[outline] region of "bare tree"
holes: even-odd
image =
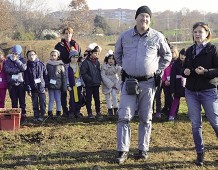
[[[12,26],[13,17],[10,11],[11,11],[11,5],[7,0],[3,0],[0,4],[0,26],[1,24],[0,28],[0,31],[4,31],[12,28],[13,24]]]
[[[76,34],[83,34],[88,32],[92,32],[91,31],[93,27],[93,23],[92,25],[93,20],[93,16],[91,15],[89,15],[89,8],[87,4],[86,0],[72,0],[70,4],[69,3],[70,11],[70,16],[66,19],[64,24],[67,25],[71,25],[74,29]]]

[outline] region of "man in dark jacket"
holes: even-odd
[[[60,52],[60,59],[64,62],[62,63],[66,64],[70,63],[69,54],[70,50],[77,50],[79,54],[80,57],[81,55],[81,49],[77,42],[76,41],[72,39],[73,31],[74,30],[70,27],[65,27],[62,32],[63,38],[62,37],[61,42],[58,42],[54,48]],[[62,90],[61,96],[61,100],[63,112],[63,116],[69,116],[67,105],[67,92]]]

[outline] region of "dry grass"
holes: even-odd
[[[118,165],[114,163],[114,158],[117,154],[116,149],[116,118],[112,119],[108,118],[106,114],[107,111],[105,101],[103,96],[101,96],[102,102],[102,109],[105,119],[100,122],[96,120],[90,121],[87,118],[70,120],[65,119],[57,120],[47,120],[40,124],[33,123],[32,118],[33,113],[32,111],[30,98],[27,97],[28,124],[15,131],[0,131],[0,169],[33,170],[56,169],[60,170],[63,169],[68,170],[91,169],[95,165],[99,165],[103,169],[113,170],[114,169],[141,169],[145,170],[150,169],[204,169],[216,170],[218,166],[218,142],[212,129],[204,117],[203,130],[206,151],[205,166],[200,168],[196,167],[193,162],[196,156],[191,131],[191,127],[190,122],[187,116],[187,107],[183,98],[181,106],[176,122],[168,122],[164,116],[161,120],[153,120],[153,125],[152,136],[150,146],[149,158],[145,161],[135,159],[133,154],[137,153],[137,139],[138,117],[134,118],[131,124],[132,132],[130,155],[128,160],[122,165]],[[8,96],[6,106],[10,108],[10,101]],[[86,115],[85,107],[81,110]]]

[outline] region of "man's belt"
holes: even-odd
[[[154,77],[154,74],[150,75],[143,76],[137,77],[129,75],[123,70],[123,71],[122,75],[123,73],[125,77],[128,78],[133,78],[139,81],[146,81]]]

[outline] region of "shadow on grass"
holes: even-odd
[[[33,117],[28,117],[28,123],[23,126],[26,127],[24,126],[33,127],[51,127],[53,126],[65,124],[73,126],[77,125],[86,126],[90,125],[109,124],[117,124],[118,117],[116,116],[110,117],[106,115],[106,117],[104,114],[104,118],[103,120],[93,119],[88,119],[87,117],[79,118],[74,118],[72,119],[64,117],[58,118],[59,119],[55,118],[51,119],[47,117],[45,119],[43,122],[37,122],[33,121]],[[190,122],[187,113],[180,113],[175,119],[174,123],[177,122]],[[169,122],[167,116],[164,115],[160,118],[158,118],[154,117],[152,121],[155,125],[155,123],[160,123]],[[139,122],[139,117],[137,116],[135,116],[132,120],[131,122]],[[203,114],[203,121],[207,121],[207,119]]]
[[[130,155],[127,161],[123,165],[119,165],[115,163],[115,155],[114,151],[110,150],[101,150],[103,151],[91,152],[65,152],[53,153],[45,155],[35,155],[13,156],[11,155],[4,158],[7,159],[7,162],[14,162],[12,163],[5,163],[0,165],[0,168],[7,168],[22,167],[30,165],[34,166],[38,166],[42,167],[42,165],[47,168],[49,167],[51,168],[56,165],[63,166],[69,165],[73,167],[65,169],[75,169],[73,170],[82,169],[92,169],[93,164],[96,165],[102,165],[103,163],[102,169],[122,169],[120,168],[127,169],[153,169],[164,168],[169,169],[184,168],[188,168],[193,165],[193,162],[188,161],[184,162],[184,160],[170,161],[164,161],[158,162],[155,160],[149,161],[151,160],[139,160],[135,159],[134,155]],[[212,161],[210,162],[206,162],[206,164],[213,166],[216,164]]]
[[[83,169],[92,169],[92,167],[89,168],[88,166],[99,165],[103,165],[102,169],[148,169],[170,169],[189,168],[194,165],[192,161],[184,161],[183,159],[174,161],[167,161],[162,159],[158,163],[156,159],[143,160],[139,160],[135,159],[135,154],[139,151],[136,149],[130,149],[128,160],[124,164],[120,165],[115,163],[116,151],[112,150],[102,150],[94,152],[86,152],[76,151],[63,152],[44,154],[43,153],[18,156],[15,156],[11,154],[5,155],[2,159],[5,163],[0,165],[0,169],[20,167],[24,167],[29,165],[42,167],[43,165],[47,169],[48,167],[52,168],[54,166],[63,166],[63,167],[67,166],[72,165],[72,168],[64,168],[67,169],[72,169],[76,170]],[[150,154],[165,152],[180,151],[182,152],[187,151],[192,151],[193,149],[193,154],[195,154],[194,148],[188,147],[184,148],[172,147],[150,147]],[[216,167],[218,166],[218,153],[214,157],[214,161],[205,161],[205,166],[209,166]],[[208,150],[218,150],[218,146],[206,145],[205,148],[207,148],[206,155]]]

